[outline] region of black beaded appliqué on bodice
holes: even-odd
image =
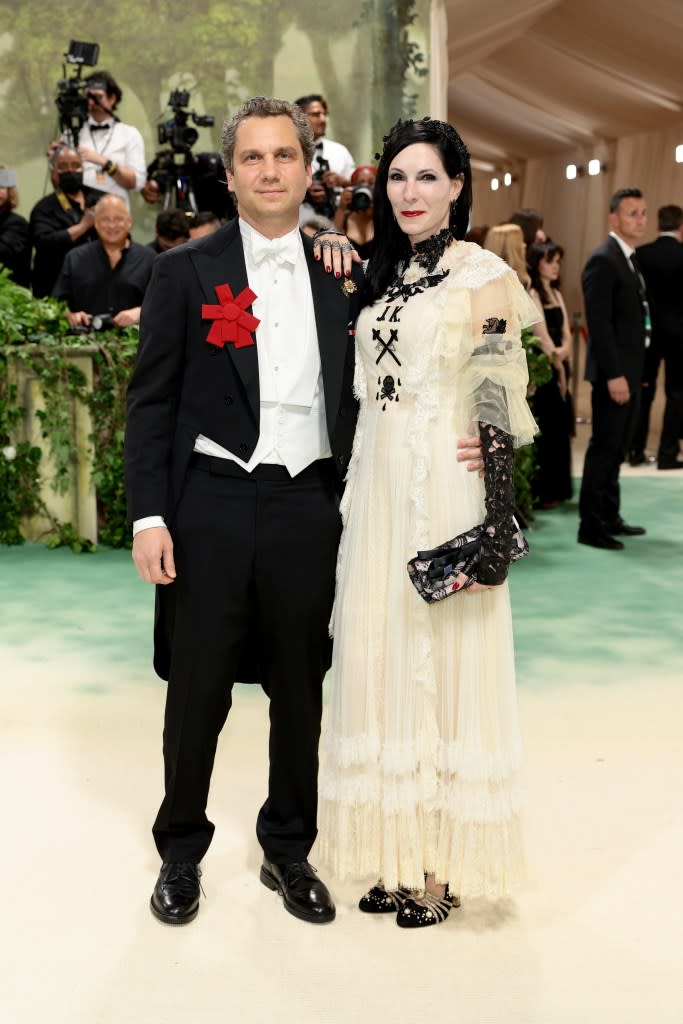
[[[398,340],[398,328],[389,325],[400,323],[400,314],[403,306],[388,304],[384,305],[381,315],[376,316],[376,323],[383,326],[372,327],[372,337],[377,355],[375,362],[380,371],[392,370],[384,376],[379,375],[377,381],[376,400],[382,403],[382,411],[386,410],[388,402],[398,402],[401,380],[398,374],[401,364],[396,348]]]
[[[444,229],[437,234],[415,245],[412,260],[406,265],[401,265],[396,277],[383,297],[381,314],[376,317],[377,327],[372,328],[372,337],[377,354],[376,363],[381,372],[377,379],[376,401],[381,403],[382,411],[386,411],[390,403],[398,403],[400,399],[401,380],[398,374],[401,364],[396,348],[399,336],[398,328],[389,325],[400,324],[400,315],[404,304],[411,298],[430,288],[438,286],[450,273],[449,269],[434,272],[439,261],[448,247],[454,240],[449,229]],[[404,276],[409,267],[416,264],[424,269],[426,273],[414,282],[405,282]],[[392,371],[382,376],[384,370]],[[395,304],[400,300],[403,304]]]

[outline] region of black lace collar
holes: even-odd
[[[449,228],[444,228],[438,233],[414,244],[413,257],[417,264],[424,268],[427,274],[431,274],[447,248],[454,239],[454,237]]]

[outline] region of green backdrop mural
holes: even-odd
[[[62,57],[72,38],[100,43],[99,67],[111,70],[125,93],[117,114],[142,132],[149,164],[158,148],[156,123],[167,111],[166,104],[171,88],[191,89],[191,107],[216,117],[215,128],[201,128],[195,152],[218,150],[221,123],[243,98],[258,94],[271,94],[293,99],[304,93],[323,92],[330,106],[329,136],[347,145],[358,163],[371,162],[384,134],[399,116],[427,112],[427,63],[429,0],[347,0],[342,4],[324,4],[316,0],[293,0],[284,6],[279,0],[196,0],[192,4],[163,0],[119,0],[105,5],[88,0],[80,2],[76,19],[70,9],[36,0],[6,0],[0,3],[0,22],[6,30],[0,36],[0,113],[2,120],[0,162],[19,171],[20,212],[27,216],[34,202],[50,188],[44,153],[48,142],[57,135],[56,83],[62,76]],[[155,211],[136,196],[133,205],[137,237],[151,237]]]

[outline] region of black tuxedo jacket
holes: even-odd
[[[626,377],[632,394],[640,387],[643,368],[645,335],[643,313],[636,274],[632,270],[617,241],[611,237],[595,249],[588,259],[582,274],[582,281],[588,336],[585,375],[586,379],[594,383],[603,382],[621,376]]]
[[[131,521],[151,515],[163,515],[170,526],[198,433],[210,438],[246,462],[251,457],[259,437],[260,404],[257,345],[238,348],[229,343],[220,349],[206,340],[212,321],[201,319],[202,304],[217,304],[215,286],[228,283],[236,298],[248,285],[239,224],[237,218],[213,234],[157,256],[142,308],[140,342],[135,370],[129,386],[125,462],[128,509]],[[313,258],[311,240],[302,235],[310,275],[320,353],[329,440],[341,482],[348,466],[358,407],[352,393],[354,346],[350,329],[358,313],[358,290],[349,296],[342,290],[342,282],[327,274]],[[355,282],[359,290],[363,271],[354,266]]]
[[[637,249],[637,259],[646,283],[651,312],[653,328],[653,337],[658,341],[665,342],[669,340],[683,350],[683,244],[671,236],[660,236],[655,241]]]

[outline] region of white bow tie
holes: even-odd
[[[252,255],[255,263],[259,264],[264,260],[269,258],[280,264],[288,263],[295,266],[299,253],[299,238],[295,234],[279,238],[271,239],[252,237]]]

